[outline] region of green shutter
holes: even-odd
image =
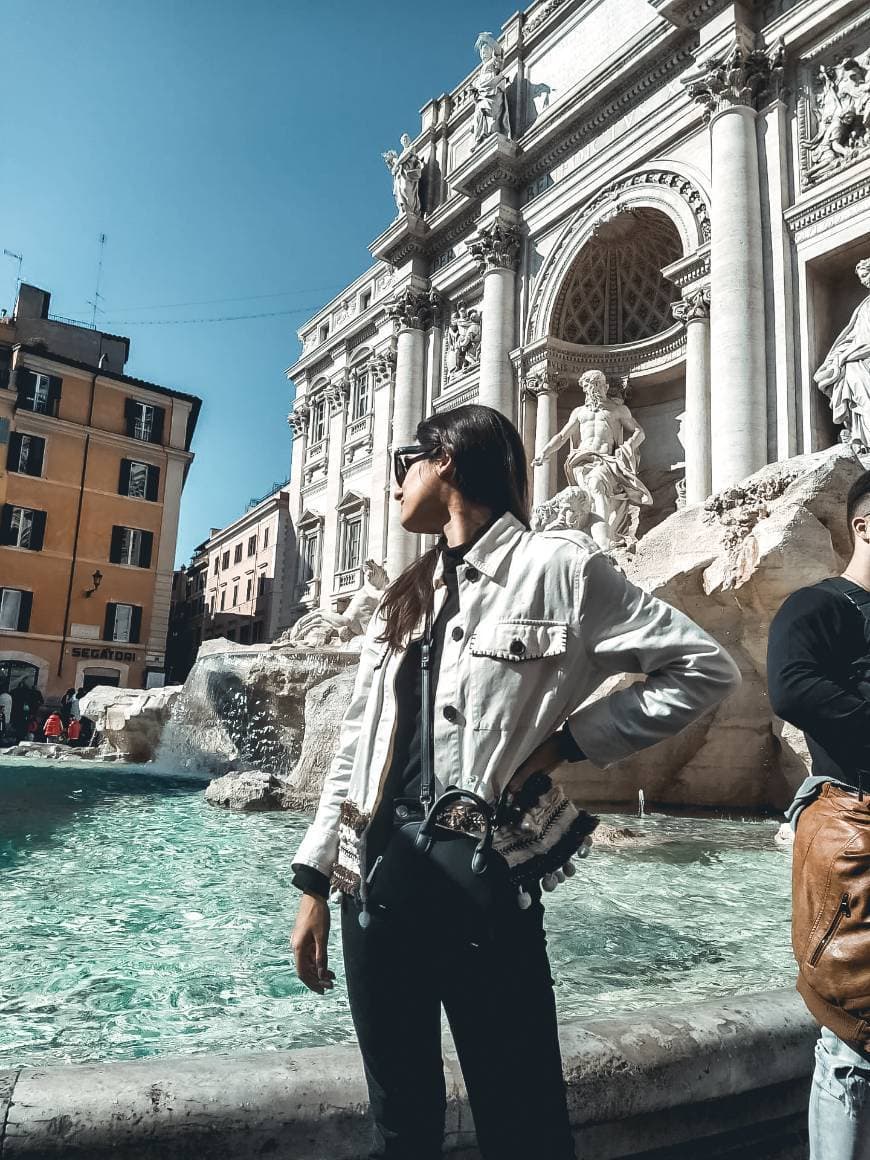
[[[153,502],[158,501],[160,469],[157,466],[149,465],[147,470],[146,491],[146,499]]]
[[[153,407],[154,415],[151,437],[151,443],[162,444],[163,440],[165,409],[160,407]]]
[[[46,512],[42,511],[34,510],[32,514],[32,527],[30,543],[30,550],[39,551],[43,549],[46,523]]]
[[[106,604],[106,611],[104,623],[103,639],[108,641],[112,640],[114,636],[115,619],[117,605],[113,601]]]
[[[131,461],[123,457],[120,462],[120,469],[118,490],[120,495],[129,496],[129,491],[131,467]]]
[[[11,524],[13,508],[12,504],[4,504],[0,513],[0,545],[11,545],[13,541]]]
[[[142,617],[142,608],[136,605],[132,606],[129,643],[137,644],[140,640]]]
[[[118,526],[113,526],[111,536],[109,559],[110,563],[120,563],[122,555],[122,539],[124,531],[124,527]]]
[[[19,466],[22,436],[19,432],[12,432],[9,437],[7,460],[7,469],[12,472],[18,472]]]
[[[37,477],[41,477],[43,470],[45,446],[45,439],[40,437],[31,436],[31,447],[28,468],[28,474]]]
[[[33,599],[33,593],[29,591],[21,591],[19,611],[18,628],[18,632],[28,632],[30,627],[30,622]]]
[[[134,428],[136,419],[136,401],[130,398],[126,398],[124,407],[126,427],[126,432],[129,437],[133,437]]]
[[[140,567],[145,568],[150,568],[153,548],[153,532],[142,531],[141,536],[141,542],[140,557],[138,562]]]

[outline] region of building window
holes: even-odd
[[[141,441],[155,443],[162,443],[165,410],[152,404],[139,402],[128,398],[125,402],[125,414],[127,433],[128,437]]]
[[[263,622],[258,620],[253,623],[252,643],[258,643],[262,642],[263,636]]]
[[[5,504],[0,517],[0,545],[16,547],[39,552],[43,546],[46,521],[46,512]]]
[[[321,342],[325,341],[329,337],[330,329],[329,322],[325,322],[327,323],[322,324],[319,330],[319,339]]]
[[[231,607],[236,607],[238,604],[239,584],[236,581],[233,586],[232,600]]]
[[[214,568],[213,570],[215,575],[218,575],[220,570],[220,559],[217,555],[214,560]]]
[[[319,573],[319,532],[314,531],[304,536],[302,548],[302,558],[304,578],[307,580],[316,578]]]
[[[354,517],[345,519],[342,524],[341,533],[342,538],[341,547],[340,570],[347,571],[359,567],[360,563],[361,540],[362,534],[362,515],[360,514]]]
[[[361,313],[370,307],[372,299],[372,290],[366,290],[361,293],[359,301],[359,309]]]
[[[266,586],[266,572],[261,572],[258,579],[258,585],[257,592],[258,596],[262,596],[265,594]]]
[[[41,437],[14,432],[9,435],[8,471],[39,477],[42,473],[44,459],[45,439]]]
[[[243,545],[240,543],[234,546],[233,562],[236,564],[240,563],[242,559]]]
[[[31,592],[12,588],[0,588],[0,629],[22,632],[27,632],[29,628],[33,596]]]
[[[109,562],[148,569],[151,565],[153,542],[153,533],[148,531],[120,526],[114,526],[112,532]]]
[[[229,568],[230,560],[230,554],[228,549],[223,552],[221,559],[221,566],[223,570],[227,570]]]
[[[158,500],[159,476],[159,468],[154,465],[122,458],[120,467],[119,488],[119,494],[134,498],[145,499],[153,502]]]
[[[248,602],[252,599],[253,589],[253,577],[248,577],[246,584],[246,602]]]
[[[263,532],[263,548],[266,549],[269,544],[269,536],[270,530],[267,526]]]
[[[57,416],[62,380],[59,378],[20,369],[18,377],[18,407],[24,410],[53,416]]]
[[[353,377],[352,384],[350,420],[353,422],[361,418],[369,412],[371,399],[369,371],[360,370]]]
[[[107,603],[103,638],[110,641],[128,643],[138,643],[140,638],[142,615],[142,608],[139,606],[121,603]]]
[[[249,537],[247,544],[247,556],[250,557],[256,555],[257,543],[257,538],[256,534]]]
[[[225,611],[226,590],[227,589],[223,588],[220,594],[220,611]]]
[[[310,444],[315,445],[323,441],[326,435],[326,400],[322,396],[313,403],[311,411],[311,415]]]

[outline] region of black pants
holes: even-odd
[[[362,1054],[374,1124],[374,1145],[369,1157],[396,1160],[435,1160],[442,1156],[446,1096],[441,1050],[441,1004],[446,1010],[471,1105],[479,1147],[484,1160],[575,1160],[566,1102],[553,992],[540,899],[524,912],[510,899],[499,919],[493,942],[476,947],[447,938],[434,938],[423,913],[413,922],[375,911],[367,930],[359,928],[357,903],[346,895],[342,904],[342,940],[350,1007]]]

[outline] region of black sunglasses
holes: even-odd
[[[399,447],[393,453],[393,463],[395,479],[398,486],[402,486],[412,465],[421,460],[429,458],[439,453],[440,447],[426,448],[418,444]]]

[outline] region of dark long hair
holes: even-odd
[[[416,441],[426,449],[440,448],[451,453],[454,466],[452,482],[469,502],[489,508],[495,518],[509,512],[527,528],[529,524],[527,463],[521,436],[511,422],[498,411],[483,405],[467,405],[429,416],[417,426]],[[404,646],[421,617],[431,608],[433,599],[432,581],[441,545],[440,543],[426,552],[388,586],[381,604],[385,625],[381,640],[398,649]]]

